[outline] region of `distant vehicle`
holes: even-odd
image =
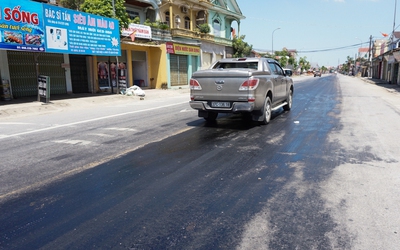
[[[319,71],[315,71],[314,73],[314,77],[318,76],[321,77],[321,72]]]
[[[293,81],[284,71],[276,60],[264,58],[230,58],[217,61],[210,69],[194,72],[190,81],[190,94],[191,98],[190,105],[193,109],[198,110],[198,116],[203,118],[207,121],[214,121],[217,117],[219,113],[241,113],[252,118],[253,121],[257,121],[265,125],[270,121],[272,111],[282,107],[285,111],[289,111],[292,106],[293,90]]]

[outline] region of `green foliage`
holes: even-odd
[[[310,69],[311,67],[310,62],[307,61],[306,57],[300,57],[299,62],[300,68],[301,66],[301,70],[303,73],[304,69],[306,71]]]
[[[252,49],[252,45],[250,45],[246,42],[244,41],[245,37],[244,35],[239,36],[241,37],[237,37],[233,38],[232,43],[232,45],[234,52],[233,58],[238,58],[243,57],[250,56]]]
[[[200,33],[207,34],[210,32],[210,28],[208,24],[209,23],[202,23],[204,24],[199,24],[198,27]]]
[[[136,16],[138,17],[135,17],[132,21],[133,24],[140,24],[140,17]]]
[[[118,19],[119,20],[120,30],[123,28],[127,28],[129,24],[131,21],[126,11],[126,9],[124,5],[125,1],[123,0],[114,0],[115,6],[115,16],[114,13],[112,4],[112,0],[85,0],[81,6],[80,5],[81,11],[83,11],[89,13],[106,17]]]
[[[279,63],[282,67],[286,67],[288,63],[288,57],[286,56],[281,56],[279,59]]]
[[[155,27],[153,25],[155,24],[148,19],[147,18],[143,24],[144,25],[152,27]]]
[[[289,57],[288,62],[288,64],[295,66],[293,65],[297,64],[296,59],[295,57],[294,57]]]
[[[283,48],[282,51],[274,51],[275,56],[276,56],[287,57],[285,56],[289,57],[290,55],[287,49],[285,48]]]
[[[292,65],[295,70],[298,66],[297,59],[296,61],[295,55],[291,54],[286,48],[283,48],[282,51],[274,51],[274,55],[272,55],[269,53],[268,52],[267,57],[273,58],[278,60],[281,66],[284,67],[289,66],[287,65]]]
[[[158,20],[154,22],[152,22],[148,19],[147,18],[143,24],[144,24],[144,25],[152,27],[152,28],[165,30],[169,28],[169,26],[168,25],[164,23],[159,20]]]
[[[60,2],[60,6],[70,9],[80,11],[80,5],[85,1],[83,0],[61,0]]]
[[[158,21],[158,27],[163,30],[165,30],[169,29],[169,26],[166,24],[162,22]]]

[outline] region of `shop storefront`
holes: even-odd
[[[200,47],[191,45],[182,44],[167,42],[166,45],[168,65],[168,87],[179,87],[188,86],[191,75],[193,72],[198,70],[200,63]]]
[[[166,66],[165,45],[161,45],[151,42],[152,36],[151,28],[148,26],[136,24],[130,24],[128,29],[123,29],[121,34],[123,38],[121,42],[122,55],[120,59],[124,64],[126,71],[126,83],[128,87],[135,85],[145,89],[148,88],[161,88],[162,83],[167,81],[166,73],[165,70]]]
[[[2,24],[0,28],[0,74],[2,81],[7,82],[13,97],[39,96],[38,80],[40,75],[48,77],[49,81],[51,94],[80,93],[94,91],[90,71],[93,67],[90,59],[92,55],[105,56],[121,56],[119,33],[119,20],[94,15],[63,8],[57,6],[25,0],[21,0],[17,2],[10,0],[3,0],[0,9],[0,20]]]
[[[226,57],[225,52],[225,46],[204,42],[202,42],[201,47],[202,64],[201,67],[203,69],[208,69],[212,64],[214,62]]]
[[[98,84],[99,89],[103,90],[107,89],[111,89],[113,90],[119,88],[124,88],[129,87],[129,82],[127,70],[127,62],[126,51],[123,51],[122,55],[118,57],[102,56],[97,56],[96,68],[95,66],[97,76]]]
[[[67,94],[66,78],[65,69],[61,66],[65,63],[63,54],[51,53],[39,53],[15,51],[7,51],[7,56],[10,79],[12,86],[12,93],[14,98],[20,97],[33,96],[37,95],[38,87],[36,78],[37,70],[42,74],[51,77],[51,94]]]

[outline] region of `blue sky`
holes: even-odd
[[[336,66],[346,61],[348,56],[354,58],[362,42],[362,47],[369,47],[369,39],[372,34],[373,39],[383,39],[381,32],[390,34],[393,29],[394,19],[396,28],[400,23],[400,13],[399,8],[400,0],[397,4],[395,19],[395,0],[236,0],[245,18],[240,25],[240,35],[245,35],[245,41],[252,45],[256,49],[272,50],[272,34],[275,29],[280,28],[273,33],[273,50],[280,50],[284,47],[301,51],[309,51],[340,48],[354,45],[355,47],[322,52],[298,53],[301,57],[306,56],[307,60],[320,66]]]

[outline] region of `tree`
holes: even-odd
[[[299,64],[301,68],[302,73],[304,71],[306,71],[311,68],[310,62],[307,61],[306,57],[300,57],[299,62]]]
[[[80,8],[81,4],[85,1],[83,0],[61,0],[60,3],[61,6],[67,8],[72,9],[78,11],[80,11]]]
[[[288,63],[289,64],[294,66],[294,68],[296,68],[295,65],[297,66],[296,58],[291,56],[290,58],[289,56]]]
[[[232,41],[232,45],[234,52],[234,53],[233,57],[236,58],[245,57],[250,55],[253,48],[251,47],[253,46],[248,44],[248,43],[244,41],[245,37],[245,35],[241,35],[240,37],[234,37]]]
[[[292,69],[297,69],[298,64],[297,63],[294,53],[290,53],[287,48],[283,47],[282,51],[274,51],[274,55],[272,55],[269,53],[268,52],[266,57],[268,57],[273,58],[279,61],[279,62],[282,67],[286,67],[289,65],[290,65],[294,68]]]
[[[288,57],[286,56],[280,56],[279,60],[279,64],[283,67],[286,67],[288,63]]]
[[[127,28],[129,24],[131,21],[129,18],[128,14],[127,14],[125,6],[124,7],[125,0],[114,0],[115,8],[115,16],[114,13],[112,4],[112,0],[84,0],[83,5],[82,3],[80,7],[82,12],[83,11],[89,13],[106,17],[118,19],[119,20],[120,30],[123,28]]]

